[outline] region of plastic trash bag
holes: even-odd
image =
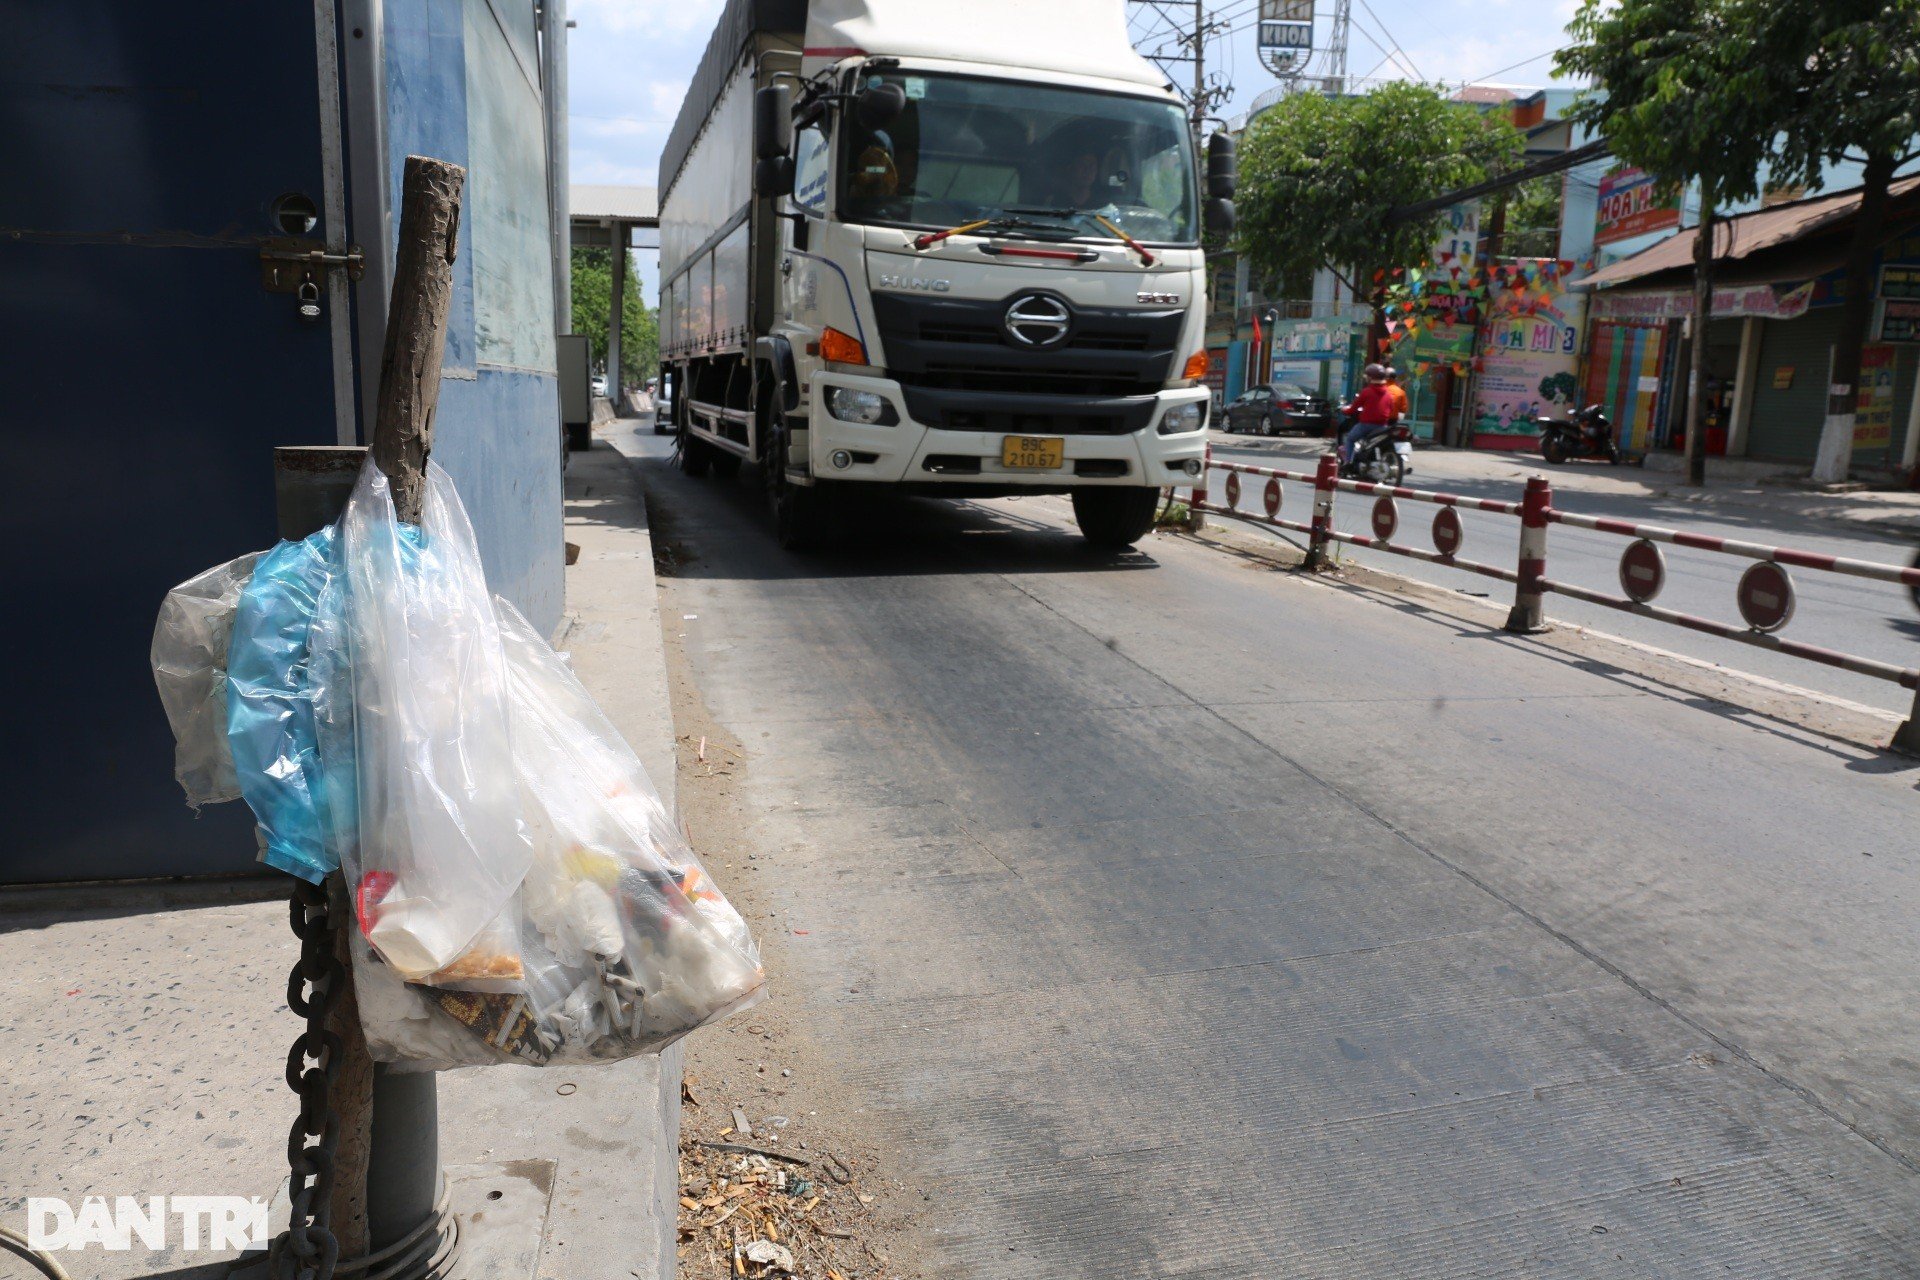
[[[354,835],[336,847],[370,944],[401,978],[445,986],[505,989],[523,976],[514,921],[502,915],[532,863],[532,849],[521,814],[508,729],[507,676],[499,629],[467,516],[445,471],[430,464],[420,525],[405,525],[397,518],[387,477],[368,462],[338,523],[340,592],[329,594],[331,615],[318,628],[332,655],[314,667],[316,698],[349,700],[352,709],[328,708],[334,726],[351,725]],[[336,727],[328,739],[347,740]]]
[[[319,596],[335,574],[337,533],[331,525],[298,542],[282,542],[259,559],[236,612],[228,665],[227,738],[241,791],[253,810],[263,838],[262,861],[317,885],[337,864],[324,831],[323,774],[316,742],[309,665],[309,637]]]
[[[354,950],[362,1022],[375,1057],[421,1068],[504,1061],[550,1064],[617,1058],[655,1050],[760,998],[765,980],[748,928],[694,857],[633,753],[565,665],[509,603],[495,601],[507,660],[514,769],[535,856],[515,903],[525,975],[517,991],[474,993],[403,984],[363,946]]]
[[[150,650],[150,662],[161,701],[176,740],[175,775],[191,807],[234,800],[242,794],[227,741],[227,663],[230,636],[241,597],[263,553],[257,551],[205,571],[169,590],[160,610]]]

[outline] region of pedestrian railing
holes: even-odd
[[[1789,567],[1877,580],[1910,588],[1920,586],[1920,566],[1905,567],[1703,535],[1663,527],[1583,515],[1554,508],[1551,484],[1543,475],[1529,478],[1520,502],[1469,497],[1342,478],[1335,455],[1322,455],[1313,473],[1214,460],[1209,446],[1205,467],[1194,487],[1190,507],[1194,513],[1213,513],[1307,535],[1306,568],[1326,568],[1333,544],[1349,544],[1455,568],[1514,585],[1514,602],[1505,627],[1509,632],[1532,633],[1546,628],[1545,596],[1557,594],[1915,689],[1914,710],[1892,739],[1896,748],[1920,755],[1920,671],[1778,636],[1795,615],[1796,591]],[[1744,627],[1653,604],[1668,579],[1662,543],[1752,560],[1736,585],[1735,602]],[[1619,563],[1620,596],[1553,579],[1547,570],[1547,531],[1555,523],[1627,538]],[[1466,534],[1457,510],[1464,508],[1515,517],[1520,524],[1515,569],[1460,557]],[[1370,536],[1334,528],[1335,495],[1340,491],[1373,496]],[[1399,504],[1404,501],[1437,507],[1428,532],[1431,549],[1405,541]],[[1284,516],[1283,480],[1312,487],[1311,519],[1301,522]],[[1242,476],[1265,478],[1260,511],[1241,510]],[[1223,474],[1224,505],[1210,500],[1213,473]]]

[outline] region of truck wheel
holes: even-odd
[[[679,466],[688,477],[697,479],[706,477],[713,467],[714,449],[704,441],[689,433],[682,433],[679,440]]]
[[[783,429],[777,429],[765,462],[768,494],[776,541],[782,549],[796,551],[814,548],[828,540],[831,529],[831,517],[827,497],[819,485],[809,487],[792,483],[787,476],[787,432]]]
[[[1116,548],[1132,546],[1152,528],[1161,495],[1158,489],[1130,486],[1073,489],[1071,499],[1076,521],[1083,536],[1095,545]]]

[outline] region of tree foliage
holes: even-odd
[[[1358,272],[1356,287],[1368,290],[1374,271],[1422,261],[1440,235],[1444,212],[1398,222],[1389,212],[1473,184],[1517,164],[1524,141],[1505,116],[1454,102],[1430,87],[1395,81],[1363,96],[1339,97],[1297,92],[1253,119],[1241,150],[1237,242],[1259,274],[1282,279],[1295,288],[1321,266]]]
[[[588,336],[593,368],[605,369],[612,291],[612,251],[600,248],[574,247],[571,256],[573,332]],[[647,306],[640,287],[640,277],[629,252],[627,275],[623,290],[621,364],[624,383],[632,387],[658,372],[658,337],[657,314]]]
[[[1734,0],[1584,0],[1568,28],[1572,43],[1556,57],[1558,71],[1592,78],[1596,89],[1580,96],[1567,114],[1608,139],[1615,155],[1675,188],[1698,180],[1705,200],[1714,206],[1759,195],[1761,164],[1769,149],[1787,85],[1782,68],[1751,56]]]
[[[1824,163],[1852,159],[1867,163],[1882,157],[1895,167],[1916,157],[1915,139],[1920,137],[1920,0],[1829,0],[1799,4],[1768,0],[1733,0],[1734,13],[1753,60],[1781,68],[1788,92],[1770,164],[1774,182],[1818,183]]]

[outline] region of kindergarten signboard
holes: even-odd
[[[1483,325],[1473,393],[1472,420],[1475,446],[1500,448],[1531,444],[1537,433],[1532,424],[1536,418],[1567,413],[1578,394],[1576,375],[1582,327],[1582,296],[1568,293],[1558,279],[1539,275],[1493,293]]]
[[[1680,212],[1677,201],[1670,195],[1662,198],[1656,179],[1641,169],[1628,167],[1615,170],[1602,178],[1599,187],[1594,244],[1600,246],[1679,226]]]

